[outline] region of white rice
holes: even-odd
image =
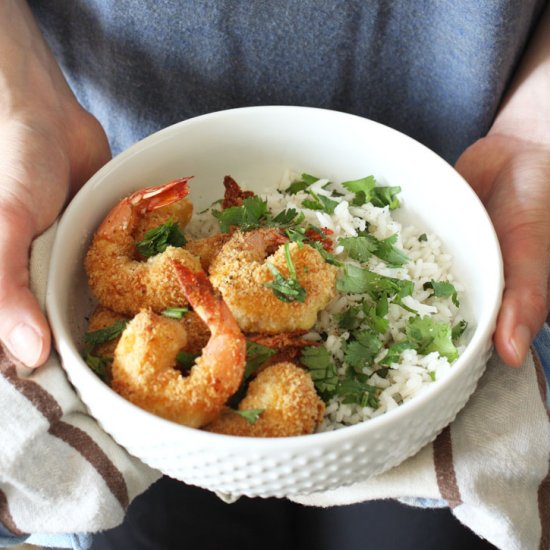
[[[413,294],[402,299],[403,304],[423,316],[454,325],[463,318],[451,298],[436,298],[431,291],[423,289],[423,284],[432,280],[452,282],[460,297],[463,288],[452,274],[452,259],[437,236],[412,226],[401,226],[388,207],[379,208],[370,203],[359,206],[350,205],[355,195],[340,185],[332,183],[332,188],[340,194],[339,203],[332,215],[302,207],[302,201],[311,197],[304,192],[285,195],[284,191],[296,178],[296,174],[289,173],[285,175],[279,187],[260,194],[274,215],[286,209],[293,208],[305,215],[304,224],[310,223],[318,227],[326,227],[335,232],[331,236],[335,244],[334,253],[338,259],[360,265],[353,260],[349,260],[342,246],[337,246],[338,238],[356,236],[368,227],[368,232],[381,240],[397,234],[395,246],[403,251],[410,260],[402,267],[391,267],[373,255],[363,267],[381,275],[414,282]],[[363,372],[370,376],[368,384],[377,388],[377,407],[343,403],[341,398],[335,396],[327,402],[324,420],[317,431],[333,430],[378,416],[406,402],[444,376],[452,368],[447,358],[434,352],[422,356],[413,349],[407,349],[401,353],[399,362],[390,364],[383,377],[376,373],[378,363],[388,353],[383,347],[372,365],[364,367]],[[344,360],[343,344],[350,338],[350,333],[338,327],[335,316],[363,299],[361,295],[338,294],[319,315],[317,323],[306,337],[314,342],[322,342],[331,355],[340,375],[348,368]],[[408,319],[414,315],[399,305],[390,303],[388,313],[389,329],[383,338],[387,343],[405,341],[405,329]],[[217,220],[207,211],[196,216],[188,229],[194,238],[210,235],[219,231]],[[319,180],[310,187],[318,195],[331,196],[325,188],[328,180]],[[456,346],[460,354],[465,346],[462,338]]]

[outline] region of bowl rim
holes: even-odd
[[[267,105],[263,106],[242,107],[204,114],[178,122],[151,134],[117,155],[94,174],[78,192],[63,213],[59,221],[50,258],[46,296],[46,308],[53,336],[59,352],[61,364],[70,377],[72,369],[77,369],[95,391],[103,392],[110,402],[129,411],[133,422],[157,423],[159,429],[172,431],[175,436],[199,438],[204,445],[231,442],[232,448],[245,447],[263,451],[289,449],[294,446],[314,446],[321,443],[329,445],[361,436],[369,432],[382,429],[422,407],[456,379],[469,365],[475,354],[481,353],[483,344],[491,338],[500,305],[504,285],[502,257],[497,237],[491,221],[480,200],[471,187],[453,167],[433,151],[413,138],[393,128],[361,116],[324,108],[284,105]],[[485,313],[486,319],[483,326],[477,325],[466,347],[445,377],[435,381],[408,401],[378,416],[345,428],[299,436],[293,436],[277,438],[257,438],[219,434],[181,425],[153,414],[140,408],[119,395],[95,375],[83,360],[68,330],[63,326],[62,315],[56,301],[56,270],[62,266],[61,258],[63,253],[62,238],[66,226],[70,227],[72,219],[86,202],[88,193],[114,170],[151,146],[177,135],[184,127],[186,131],[206,121],[264,113],[280,116],[282,112],[310,112],[319,116],[356,119],[378,131],[384,131],[416,148],[420,148],[436,163],[445,164],[456,181],[467,187],[463,191],[470,194],[470,199],[482,209],[487,223],[487,238],[491,239],[499,261],[494,267],[496,285],[490,307]],[[65,357],[70,366],[63,365]]]

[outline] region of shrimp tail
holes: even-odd
[[[99,237],[109,238],[116,232],[121,230],[121,228],[133,228],[141,214],[154,210],[181,200],[187,196],[189,192],[188,182],[192,176],[178,179],[162,185],[142,189],[125,198],[112,208],[103,221],[96,232]]]
[[[149,187],[138,191],[129,197],[130,203],[146,212],[154,210],[181,200],[187,196],[189,192],[188,182],[192,176],[174,180],[168,183],[159,186]]]

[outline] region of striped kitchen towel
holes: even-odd
[[[542,366],[536,353],[533,349],[522,369],[513,369],[504,365],[496,355],[492,357],[475,393],[451,425],[444,429],[434,442],[397,467],[375,478],[345,488],[292,499],[303,504],[323,507],[356,503],[376,499],[399,499],[407,503],[420,506],[449,506],[456,517],[481,537],[503,550],[548,550],[550,546],[550,422],[547,405],[547,385]],[[546,337],[550,339],[550,330],[545,326]]]
[[[13,359],[6,350],[0,348],[0,523],[13,534],[23,536],[29,533],[73,533],[93,532],[109,528],[121,523],[129,503],[159,477],[158,473],[131,456],[111,439],[88,413],[69,383],[60,365],[57,355],[53,352],[44,367],[34,370],[28,369]],[[34,292],[43,306],[47,275],[48,260],[55,229],[53,228],[34,243],[31,264],[31,279]]]

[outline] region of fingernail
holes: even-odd
[[[518,325],[515,330],[513,336],[511,343],[518,359],[518,362],[522,363],[527,355],[531,342],[532,337],[530,330],[527,326],[523,325]]]
[[[28,366],[35,366],[42,352],[43,340],[35,330],[30,326],[26,324],[18,324],[10,332],[6,343],[12,353],[21,361]]]

